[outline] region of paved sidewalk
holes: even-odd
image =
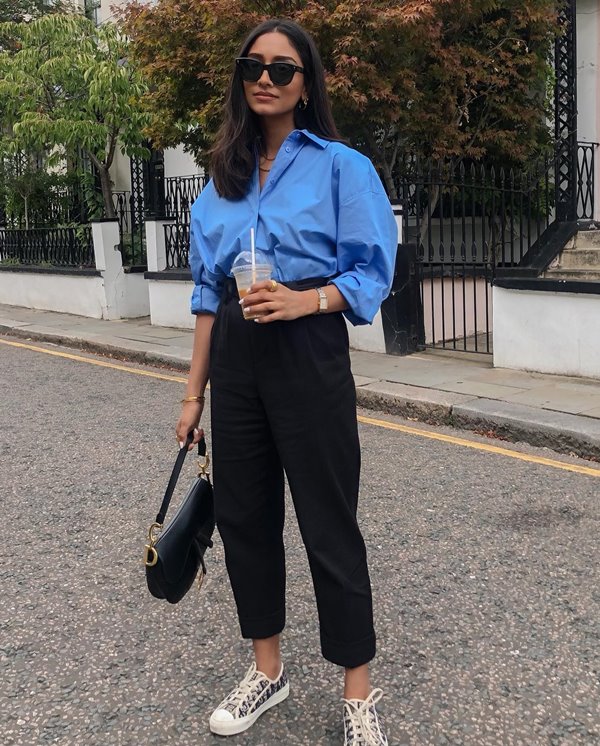
[[[581,456],[600,460],[600,381],[492,368],[491,356],[430,351],[404,357],[352,351],[352,363],[360,406],[430,423],[452,425]],[[188,330],[152,327],[147,319],[108,321],[9,306],[0,304],[0,334],[53,343],[119,356],[133,361],[164,365],[185,370],[191,358],[192,332]]]

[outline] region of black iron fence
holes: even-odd
[[[137,157],[130,157],[130,189],[113,191],[112,196],[113,205],[119,225],[120,241],[120,249],[124,266],[143,268],[147,266],[145,223],[146,212],[150,209],[151,193],[158,182],[155,174],[151,174],[147,161]]]
[[[577,196],[577,215],[578,219],[589,220],[593,220],[593,215],[595,200],[594,180],[595,168],[595,152],[599,144],[594,142],[588,143],[578,143]]]
[[[191,206],[206,184],[206,177],[198,175],[182,177],[169,177],[165,179],[166,215],[174,220],[173,224],[164,226],[167,258],[167,269],[189,268],[189,227]]]
[[[121,236],[125,235],[131,232],[131,192],[126,190],[121,191],[113,191],[112,198],[113,204],[119,225],[119,228]]]
[[[125,190],[112,192],[113,203],[119,226],[120,240],[120,249],[124,266],[145,266],[147,262],[146,254],[144,222],[136,212],[131,191]]]
[[[164,226],[166,247],[166,269],[189,268],[189,224],[168,224]]]
[[[7,265],[15,264],[24,265],[41,265],[65,267],[94,267],[95,263],[91,227],[87,226],[82,226],[75,228],[57,228],[21,229],[0,228],[0,264]]]
[[[38,204],[29,212],[27,224],[23,215],[5,211],[0,213],[0,224],[3,229],[4,256],[1,261],[16,263],[20,257],[23,264],[41,263],[56,266],[90,266],[94,264],[88,213],[84,197],[71,187],[50,190],[44,204]],[[167,226],[167,242],[170,267],[188,268],[190,207],[206,183],[206,177],[195,175],[186,177],[172,177],[164,180],[164,190],[166,214],[175,221],[174,226]],[[136,169],[131,168],[134,190],[115,191],[112,196],[120,233],[120,246],[124,266],[145,266],[147,262],[144,223],[146,203],[146,188],[140,181],[140,167],[138,163]],[[90,252],[86,259],[85,236],[90,236]]]
[[[491,282],[499,269],[530,267],[538,254],[544,250],[545,241],[557,221],[557,202],[559,198],[556,175],[559,165],[558,154],[536,161],[527,171],[519,172],[460,162],[421,162],[414,160],[404,164],[397,183],[403,210],[403,242],[416,244],[423,315],[424,343],[428,346],[487,353],[492,351],[492,321]],[[588,219],[592,217],[594,201],[593,181],[594,153],[592,144],[582,144],[577,152],[579,165],[576,213],[571,218]]]
[[[417,266],[416,275],[420,289],[424,335],[422,342],[433,347],[489,353],[492,348],[491,283],[499,271],[517,271],[532,264],[532,259],[542,251],[553,228],[567,219],[592,220],[594,211],[594,174],[597,143],[579,143],[576,155],[577,183],[567,201],[559,183],[559,169],[565,152],[539,160],[524,172],[494,168],[457,161],[438,163],[413,160],[403,163],[396,180],[403,211],[403,243],[416,245]],[[95,265],[90,227],[84,224],[80,228],[46,226],[48,222],[72,220],[78,212],[83,221],[82,204],[74,194],[51,194],[43,214],[36,215],[36,227],[26,231],[9,221],[0,231],[0,262],[85,267]],[[164,226],[168,269],[189,268],[190,207],[206,184],[205,176],[167,177],[158,182],[161,198],[164,192],[164,214],[174,222]],[[146,264],[143,210],[149,185],[141,183],[139,169],[132,176],[135,195],[129,191],[114,192],[113,199],[121,234],[121,247],[124,265]]]
[[[150,179],[152,178],[149,172],[148,161],[133,156],[130,160],[130,171],[131,193],[129,200],[130,209],[129,214],[130,218],[129,231],[125,234],[121,233],[121,245],[122,261],[125,266],[147,267],[145,225],[145,213],[149,206]]]
[[[37,265],[51,267],[61,267],[86,268],[95,266],[91,227],[89,223],[89,207],[85,197],[85,185],[83,181],[57,176],[63,183],[50,183],[52,176],[44,171],[44,163],[41,159],[37,166],[42,174],[37,183],[32,175],[32,187],[27,198],[7,188],[3,196],[3,203],[0,207],[0,262],[4,265]]]
[[[165,212],[167,217],[174,218],[177,224],[189,224],[190,220],[190,212],[191,206],[198,196],[206,184],[206,176],[194,175],[193,176],[175,177],[169,177],[165,178]]]

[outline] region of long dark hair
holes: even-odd
[[[215,144],[211,151],[211,174],[216,190],[221,197],[239,199],[247,193],[249,182],[256,165],[255,144],[261,133],[259,118],[248,106],[240,73],[236,66],[227,92],[224,120],[217,134]],[[295,124],[298,129],[306,129],[325,139],[340,140],[333,116],[325,85],[325,73],[319,53],[312,38],[301,26],[288,19],[272,19],[262,23],[251,32],[242,46],[238,56],[246,56],[257,38],[267,33],[276,31],[285,34],[300,56],[304,69],[305,85],[309,99],[306,108],[295,107]]]

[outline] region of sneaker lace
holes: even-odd
[[[367,746],[381,746],[387,742],[382,732],[376,711],[375,706],[381,699],[384,692],[380,689],[374,689],[366,700],[362,701],[353,700],[344,700],[347,706],[347,711],[349,715],[354,743]]]
[[[256,670],[256,665],[253,663],[248,672],[244,678],[239,684],[223,701],[218,707],[218,709],[225,709],[231,712],[234,716],[239,715],[240,710],[244,703],[248,701],[257,688],[266,678],[262,673]]]

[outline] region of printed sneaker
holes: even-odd
[[[226,736],[241,733],[247,729],[267,710],[287,698],[289,694],[289,680],[282,664],[278,678],[272,680],[256,669],[254,662],[245,677],[240,683],[218,706],[212,714],[209,721],[210,729],[213,733]]]
[[[355,699],[343,700],[345,741],[343,746],[388,746],[388,741],[382,729],[382,725],[378,717],[375,706],[384,695],[381,689],[374,689],[365,701]]]

